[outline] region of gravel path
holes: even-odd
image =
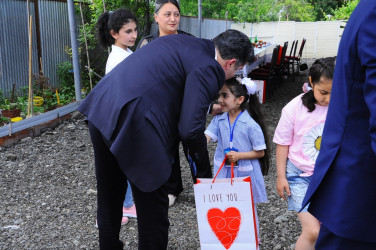
[[[95,227],[96,201],[96,188],[94,170],[93,151],[87,127],[82,118],[82,116],[63,123],[58,127],[47,131],[38,137],[24,139],[16,145],[0,149],[0,249],[98,249],[98,232]],[[300,225],[296,215],[287,211],[287,203],[279,198],[275,190],[275,181],[276,177],[274,153],[275,149],[273,144],[271,170],[265,178],[269,202],[259,205],[258,210],[260,221],[262,249],[293,249],[296,240],[300,232]],[[190,174],[187,163],[184,158],[182,165],[184,191],[177,200],[175,205],[170,208],[169,215],[170,220],[169,249],[199,249],[199,242],[193,190]],[[303,72],[297,77],[287,79],[276,92],[273,98],[263,105],[267,119],[270,139],[279,120],[281,109],[286,103],[301,92],[302,83],[306,81],[306,76]],[[122,226],[121,238],[125,243],[125,249],[137,249],[137,223],[135,219],[131,219],[127,225]],[[212,158],[216,144],[211,143],[208,148]]]

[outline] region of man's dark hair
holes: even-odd
[[[235,66],[238,67],[244,65],[249,61],[253,61],[251,57],[254,53],[253,52],[253,48],[249,38],[243,33],[236,30],[230,29],[222,33],[217,36],[212,40],[215,46],[218,50],[222,58],[226,60],[232,59],[236,59],[236,63]]]

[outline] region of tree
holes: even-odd
[[[292,21],[314,21],[314,12],[313,7],[311,4],[304,0],[279,0],[277,6],[281,11],[282,17],[281,15],[281,20]]]
[[[360,0],[353,0],[349,1],[343,6],[339,8],[334,11],[334,19],[339,20],[345,20],[349,19],[350,16],[357,5],[358,5],[359,1]]]
[[[331,1],[315,0],[308,0],[308,1],[313,7],[314,14],[315,18],[316,21],[325,20],[326,20],[328,15],[329,15],[333,16],[334,10],[341,7],[345,2],[346,0]]]
[[[202,2],[202,16],[206,18],[216,18],[225,19],[227,14],[227,19],[235,20],[239,22],[254,22],[267,21],[278,20],[277,15],[273,7],[276,0],[253,1],[255,0],[226,0],[228,1],[220,0],[206,0]],[[198,0],[181,0],[180,3],[182,14],[185,15],[198,16]]]
[[[245,0],[241,0],[238,4],[234,6],[237,11],[234,16],[234,20],[241,22],[259,22],[263,21],[265,22],[270,21],[274,21],[278,20],[278,10],[276,7],[275,0],[253,1]]]
[[[202,2],[202,16],[208,18],[218,18],[225,19],[227,13],[227,18],[240,22],[252,22],[271,21],[275,21],[279,19],[279,14],[282,14],[281,20],[308,21],[313,21],[315,16],[313,8],[306,0],[265,0],[261,1],[251,0],[206,0]],[[190,15],[197,16],[198,14],[197,0],[181,0],[180,3],[183,16],[184,15]]]

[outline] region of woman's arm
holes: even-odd
[[[276,188],[279,195],[281,198],[286,199],[284,192],[284,190],[289,197],[290,195],[290,191],[288,182],[286,176],[286,165],[288,154],[289,146],[287,145],[283,145],[277,144],[276,147],[276,157],[277,175]]]

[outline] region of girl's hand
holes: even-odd
[[[239,160],[240,159],[239,155],[240,156],[238,152],[234,151],[231,151],[226,154],[228,158],[229,161],[231,162],[235,162]]]
[[[277,177],[276,186],[277,191],[280,197],[286,200],[287,197],[284,195],[284,191],[286,191],[286,193],[289,197],[291,195],[289,187],[289,184],[286,178],[287,177]]]

